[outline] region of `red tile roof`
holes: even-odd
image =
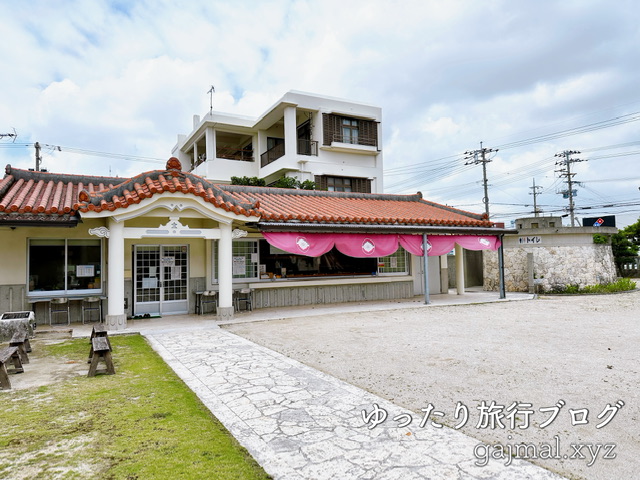
[[[166,170],[150,171],[129,179],[120,178],[59,174],[21,170],[7,166],[5,176],[0,182],[0,223],[32,223],[77,221],[79,216],[87,212],[115,211],[139,203],[145,199],[166,192],[178,192],[199,197],[214,206],[244,217],[259,216],[261,225],[276,222],[289,222],[293,224],[335,224],[441,226],[492,227],[492,223],[480,215],[456,209],[424,200],[421,194],[409,195],[394,195],[330,192],[223,185],[216,185],[201,177],[181,170],[180,162],[174,157],[167,162]]]
[[[485,220],[482,215],[467,212],[424,200],[420,193],[412,195],[395,195],[315,191],[221,185],[220,187],[237,200],[246,202],[259,201],[260,223],[272,222],[352,224],[377,224],[473,226],[491,227],[493,223]]]

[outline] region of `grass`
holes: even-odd
[[[266,479],[270,478],[245,450],[139,335],[111,337],[116,375],[80,376],[51,385],[0,393],[3,407],[0,411],[0,478],[63,479],[151,480],[156,479]],[[41,347],[46,349],[46,354],[64,361],[86,362],[90,346],[85,338]]]
[[[582,288],[577,285],[556,286],[547,293],[560,294],[603,294],[634,290],[637,284],[628,278],[621,278],[615,282],[606,284],[596,285],[588,285]]]

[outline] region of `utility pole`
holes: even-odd
[[[542,189],[542,187],[540,186],[536,186],[535,181],[535,177],[533,180],[533,186],[529,188],[533,191],[528,194],[533,195],[534,211],[534,216],[537,217],[539,216],[539,211],[537,207],[537,201],[538,189]]]
[[[490,217],[489,208],[488,187],[486,167],[486,164],[493,160],[486,158],[486,153],[497,152],[498,149],[483,148],[483,142],[480,142],[480,149],[478,150],[468,151],[464,152],[465,155],[464,160],[472,160],[465,163],[467,165],[482,163],[483,169],[483,176],[484,196],[483,200],[485,207],[485,213],[488,220]]]
[[[568,190],[559,192],[557,193],[562,193],[564,197],[569,199],[569,209],[568,207],[571,223],[571,227],[575,227],[575,220],[574,209],[575,209],[573,197],[574,197],[573,188],[574,185],[573,178],[576,174],[571,172],[571,164],[578,162],[587,161],[583,159],[570,158],[572,155],[581,153],[578,151],[574,151],[566,150],[554,155],[557,157],[563,158],[555,164],[561,166],[560,170],[556,171],[560,173],[559,177],[567,177],[567,182]]]
[[[35,151],[35,171],[40,171],[40,164],[42,160],[41,156],[40,155],[40,150],[41,148],[39,142],[34,143]]]

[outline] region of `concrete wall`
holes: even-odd
[[[349,302],[413,298],[413,284],[412,279],[401,282],[389,282],[335,285],[317,285],[282,288],[259,288],[254,291],[254,308],[278,307]]]

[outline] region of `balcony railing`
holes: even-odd
[[[298,155],[317,156],[318,154],[318,142],[316,141],[304,139],[297,139],[297,151]]]
[[[285,155],[285,147],[284,142],[280,144],[276,145],[262,154],[261,155],[261,167],[264,167]],[[318,156],[318,143],[317,141],[302,139],[297,139],[297,155]]]
[[[285,155],[285,149],[284,142],[276,145],[262,154],[261,155],[261,167],[264,167],[281,157]]]
[[[253,149],[241,149],[234,147],[218,147],[216,150],[216,157],[219,158],[242,161],[254,161],[253,153]]]
[[[331,137],[332,142],[337,142],[351,144],[355,145],[370,146],[377,147],[377,137],[373,136],[366,136],[359,133],[346,135],[339,133],[334,133]]]

